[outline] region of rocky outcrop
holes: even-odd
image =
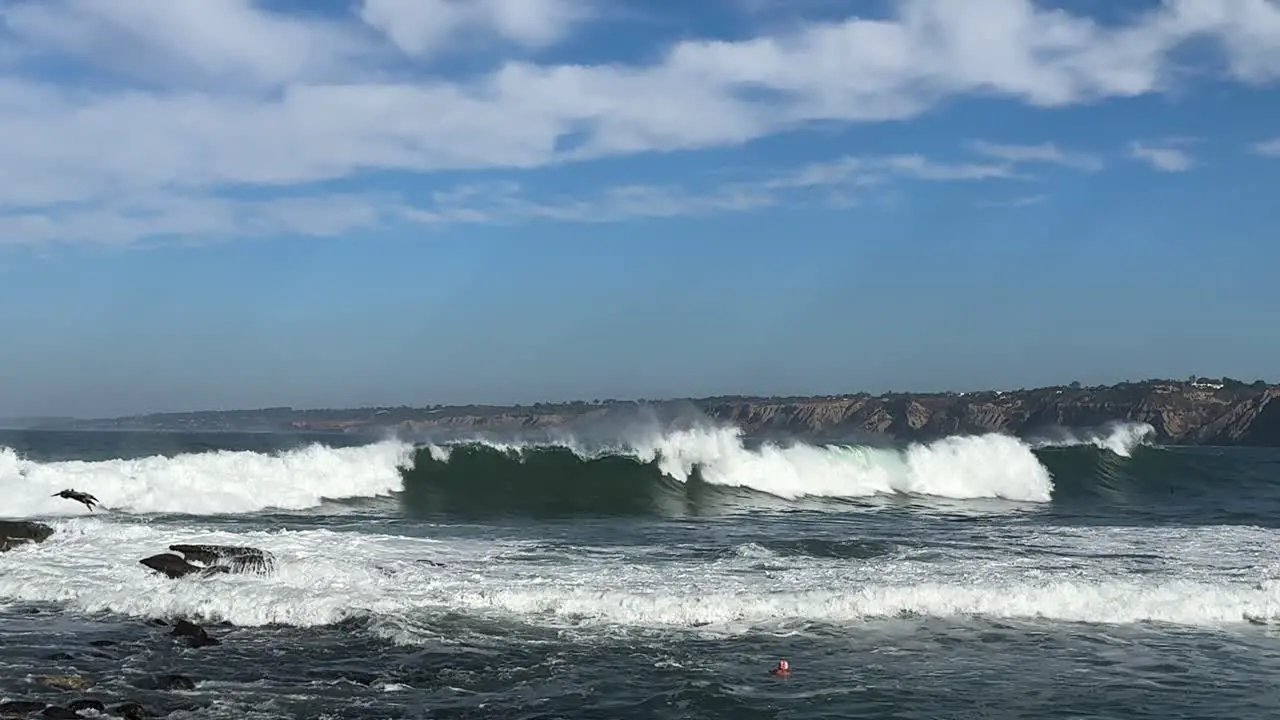
[[[49,526],[41,523],[26,521],[0,521],[0,553],[25,544],[42,542],[50,537],[53,533],[53,529]]]

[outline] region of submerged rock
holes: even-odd
[[[104,703],[98,700],[88,698],[73,701],[67,704],[67,708],[74,712],[78,712],[86,710],[91,710],[101,713],[106,713],[106,707]]]
[[[186,676],[178,674],[163,674],[140,680],[135,686],[146,689],[167,690],[191,690],[195,688],[195,681]]]
[[[42,542],[50,537],[53,533],[53,529],[49,526],[42,523],[27,521],[0,521],[0,552],[7,551],[24,544]]]
[[[257,548],[242,546],[196,545],[177,544],[169,546],[170,553],[162,553],[139,560],[141,564],[174,579],[195,573],[205,576],[221,573],[243,573],[264,574],[274,570],[275,564],[274,556]]]
[[[126,702],[112,707],[113,712],[126,720],[143,720],[147,718],[155,717],[155,714],[141,704],[134,702]]]
[[[63,675],[61,676],[43,676],[36,679],[40,682],[50,687],[69,690],[77,690],[85,688],[89,686],[89,681],[78,675]]]
[[[70,709],[58,706],[48,706],[41,712],[41,716],[53,720],[78,720],[82,717],[78,713]]]
[[[185,620],[178,620],[170,634],[172,636],[184,638],[189,646],[196,648],[221,644],[221,641],[209,636],[206,630],[198,625]]]
[[[46,703],[29,701],[9,701],[5,702],[0,702],[0,716],[22,716],[41,711],[46,707]]]

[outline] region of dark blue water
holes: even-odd
[[[66,706],[78,699],[140,703],[156,714],[195,718],[1258,718],[1278,712],[1280,585],[1280,453],[1272,450],[1068,447],[1033,449],[1010,439],[907,450],[749,450],[679,438],[684,454],[706,462],[687,478],[635,454],[526,452],[518,456],[478,447],[442,452],[338,438],[117,433],[0,434],[0,515],[40,519],[56,529],[50,540],[0,554],[0,697]],[[181,541],[249,545],[270,551],[278,563],[273,573],[169,580],[136,562]],[[179,616],[202,623],[222,644],[192,649],[167,634]],[[94,493],[105,507],[93,511],[49,495],[67,486]],[[780,657],[790,660],[792,676],[782,680],[767,673]],[[193,687],[164,688],[168,674],[184,675]]]

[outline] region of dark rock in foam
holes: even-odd
[[[207,576],[218,573],[242,573],[264,574],[274,570],[275,561],[272,555],[258,548],[239,546],[201,545],[188,545],[178,544],[169,546],[171,553],[162,553],[142,559],[140,563],[171,578],[177,579],[192,574]]]
[[[201,545],[179,544],[169,546],[169,550],[180,553],[190,561],[197,562],[210,566],[226,566],[230,572],[241,573],[266,573],[273,570],[275,562],[272,555],[258,548],[241,546]]]

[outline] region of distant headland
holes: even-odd
[[[1121,420],[1151,424],[1158,442],[1173,444],[1280,446],[1280,385],[1231,379],[1194,377],[1183,380],[1154,379],[1103,386],[1065,385],[1003,391],[858,394],[799,397],[726,396],[675,400],[600,400],[504,406],[483,405],[333,409],[298,409],[283,407],[249,410],[160,413],[103,419],[37,418],[5,423],[30,429],[103,430],[382,433],[391,430],[416,434],[447,433],[553,431],[642,410],[674,412],[693,408],[712,419],[735,424],[751,435],[791,434],[812,437],[880,436],[903,440],[929,439],[948,435],[999,432],[1026,436],[1061,428],[1090,428]]]

